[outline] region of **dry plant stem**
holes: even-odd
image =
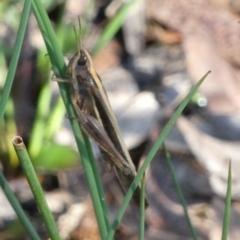
[[[60,236],[52,215],[50,211],[44,196],[44,194],[41,187],[30,159],[25,146],[21,137],[17,136],[12,139],[12,140],[14,147],[19,159],[24,172],[31,189],[37,204],[39,211],[42,216],[48,231],[51,239],[54,240],[60,240]]]

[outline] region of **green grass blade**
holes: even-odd
[[[65,111],[66,113],[65,107],[63,101],[61,97],[59,97],[53,109],[52,110],[47,122],[45,131],[44,132],[45,139],[49,139],[48,140],[52,139],[53,135],[57,132],[61,125],[63,120],[64,115],[65,117]]]
[[[4,53],[2,50],[0,53],[0,73],[1,71],[0,80],[0,88],[2,89],[6,80],[8,70],[7,72],[7,65]]]
[[[116,15],[105,28],[102,33],[100,37],[97,42],[93,48],[91,52],[93,56],[94,55],[97,54],[103,47],[105,45],[109,42],[120,28],[121,27],[126,16],[127,12],[133,4],[137,2],[136,0],[128,0],[124,5],[119,11]]]
[[[104,206],[105,202],[101,199],[105,199],[104,195],[99,196],[99,193],[103,193],[103,190],[98,190],[102,183],[96,180],[101,178],[100,176],[96,177],[95,175],[100,173],[96,172],[96,173],[92,170],[97,168],[95,163],[94,159],[88,160],[93,156],[91,148],[87,147],[85,141],[86,137],[82,135],[81,129],[79,127],[79,123],[75,120],[70,120],[72,127],[79,151],[81,155],[82,162],[85,170],[90,192],[94,207],[94,209],[98,223],[99,228],[102,239],[107,236],[107,231],[109,223],[108,213],[104,211],[108,208]],[[40,27],[44,38],[45,43],[49,52],[49,56],[56,73],[57,77],[65,78],[66,67],[63,60],[63,56],[55,35],[52,29],[50,22],[44,9],[39,0],[32,0],[33,4],[33,11]],[[63,83],[59,83],[61,94],[65,104],[67,111],[69,117],[74,117],[75,115],[73,108],[70,101],[69,92],[69,86]],[[56,62],[54,61],[59,60]],[[64,66],[61,65],[64,64]]]
[[[208,72],[200,79],[198,83],[194,86],[186,97],[182,102],[173,115],[164,128],[161,134],[151,150],[142,166],[139,170],[125,197],[123,202],[111,227],[111,229],[106,239],[111,240],[113,237],[118,225],[119,224],[126,209],[132,197],[134,192],[142,178],[144,173],[149,165],[153,159],[159,148],[162,144],[168,134],[182,112],[188,103],[191,99],[193,95],[210,72]]]
[[[17,133],[17,127],[15,119],[15,112],[14,103],[11,97],[9,97],[6,108],[5,113],[6,121],[4,121],[5,123],[5,129],[6,129],[9,136],[15,136]]]
[[[15,44],[12,52],[12,56],[5,84],[1,95],[0,106],[0,122],[1,124],[3,118],[7,103],[11,89],[16,70],[19,57],[22,46],[23,40],[25,33],[28,21],[31,6],[31,2],[27,0],[26,0],[24,4],[21,20],[20,22],[18,31]]]
[[[50,109],[49,109],[51,97],[51,91],[48,83],[45,83],[41,90],[39,97],[37,107],[38,105],[35,119],[31,135],[28,148],[29,153],[32,159],[34,159],[39,153],[42,148],[42,144],[44,139],[44,135],[46,126],[45,121],[47,117],[49,114]]]
[[[231,160],[229,163],[228,176],[227,193],[226,192],[225,207],[224,216],[222,232],[222,240],[227,240],[228,233],[229,229],[230,218],[231,206],[231,194],[232,182],[231,165]]]
[[[33,226],[26,215],[17,199],[11,189],[2,172],[1,170],[0,172],[0,184],[3,191],[8,200],[12,206],[20,221],[24,227],[30,238],[34,240],[40,240],[40,238],[35,230]]]
[[[139,240],[144,240],[145,238],[144,239],[145,227],[145,173],[144,175],[141,182],[141,187],[140,204],[140,219],[139,236]]]
[[[92,151],[91,151],[88,153],[92,155],[89,158],[89,162],[90,162],[93,173],[94,177],[95,175],[95,180],[98,193],[99,196],[104,196],[103,188],[101,183],[101,179],[99,173],[99,169],[98,171],[97,166],[95,162],[94,156]],[[109,219],[107,206],[106,203],[105,197],[101,198],[102,205],[98,207],[101,208],[103,212],[105,221],[106,223],[107,231],[111,230],[110,229],[110,223]],[[91,145],[88,137],[85,134],[85,139],[86,147],[91,149]]]
[[[52,215],[49,209],[46,201],[41,187],[37,177],[30,159],[25,147],[24,143],[20,137],[15,137],[12,141],[22,167],[25,175],[30,186],[32,192],[36,201],[37,205],[47,229],[50,237],[53,240],[60,240],[59,232],[57,228]]]
[[[105,198],[104,194],[100,196],[99,197],[99,193],[104,191],[97,188],[101,187],[102,190],[103,188],[101,184],[101,181],[97,182],[97,179],[100,179],[100,176],[96,177],[96,174],[99,175],[99,171],[94,171],[94,169],[97,169],[96,163],[94,159],[92,157],[93,155],[91,147],[89,141],[88,137],[83,133],[79,134],[75,134],[75,136],[77,143],[81,156],[82,162],[86,175],[92,200],[93,201],[94,209],[98,223],[99,230],[102,238],[103,240],[106,236],[108,231],[107,231],[109,224],[109,220],[107,211],[105,212],[103,211],[107,209],[107,207],[103,206],[105,203]],[[79,129],[79,123],[75,120],[71,120],[71,123],[74,129],[78,127]],[[83,143],[85,143],[86,148],[82,148]],[[78,145],[81,144],[81,146]]]
[[[188,226],[189,229],[191,233],[193,239],[195,240],[199,239],[198,238],[196,231],[193,226],[191,222],[191,220],[188,214],[187,205],[181,189],[181,187],[175,175],[174,168],[172,164],[170,154],[166,148],[164,143],[162,144],[165,157],[167,161],[168,168],[173,182],[175,188],[179,199],[183,208],[184,212],[184,215],[186,219]]]
[[[34,14],[37,20],[43,36],[46,46],[48,50],[50,59],[57,76],[60,77],[64,78],[65,76],[66,69],[66,65],[64,61],[62,52],[61,51],[60,46],[57,39],[49,20],[49,19],[45,10],[40,0],[32,0],[32,2]]]

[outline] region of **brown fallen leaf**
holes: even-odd
[[[240,108],[240,94],[239,96],[240,87],[239,74],[235,71],[235,67],[240,65],[240,55],[238,54],[240,49],[240,31],[239,17],[229,10],[228,8],[214,0],[206,0],[188,1],[182,0],[178,1],[170,0],[152,0],[147,2],[147,14],[149,18],[154,19],[177,31],[182,35],[183,45],[186,56],[186,62],[188,67],[188,71],[195,82],[209,70],[212,71],[205,82],[200,88],[202,92],[208,99],[210,109],[214,112],[224,114]]]
[[[189,147],[199,162],[209,173],[209,181],[212,188],[214,192],[224,198],[226,194],[227,182],[228,168],[229,162],[231,159],[232,167],[232,198],[238,200],[240,199],[240,179],[239,175],[240,167],[240,142],[233,142],[220,140],[204,133],[200,131],[185,117],[181,116],[177,122],[177,126],[182,133]]]

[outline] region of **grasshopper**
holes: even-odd
[[[102,157],[106,164],[111,167],[114,168],[120,183],[124,191],[127,191],[136,175],[136,171],[128,151],[123,141],[118,124],[110,104],[101,80],[97,73],[95,72],[90,54],[86,50],[82,48],[78,37],[75,28],[74,28],[76,36],[78,40],[78,50],[70,60],[67,67],[66,75],[66,79],[61,81],[70,82],[70,93],[71,101],[77,116],[77,120],[81,123],[81,127],[84,132],[97,143],[100,149]],[[134,194],[133,198],[136,204],[139,205],[140,197],[140,186],[138,186]]]

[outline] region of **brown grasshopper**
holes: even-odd
[[[136,171],[126,147],[124,143],[114,114],[103,86],[100,78],[95,71],[92,62],[92,60],[89,53],[78,44],[78,51],[70,60],[67,67],[66,79],[62,81],[71,83],[70,91],[71,101],[77,116],[77,120],[81,123],[81,127],[84,132],[97,143],[100,149],[103,160],[110,166],[114,168],[119,180],[120,184],[125,191],[127,191],[136,175]],[[139,205],[140,197],[140,186],[138,186],[133,197],[136,204]]]

